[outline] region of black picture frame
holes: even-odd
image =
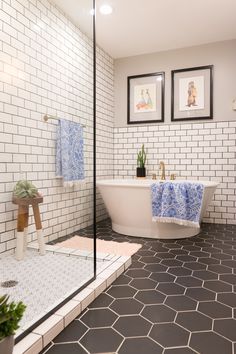
[[[164,113],[165,79],[165,72],[154,72],[156,73],[151,73],[139,75],[129,76],[127,78],[127,124],[139,124],[160,123],[164,122]],[[148,87],[153,88],[152,93],[155,99],[154,104],[151,109],[145,111],[135,112],[134,106],[135,98],[135,90],[139,85]],[[157,104],[158,96],[159,98],[160,105]],[[154,90],[154,84],[156,85]]]
[[[196,67],[174,70],[171,71],[171,122],[178,121],[200,120],[203,119],[213,119],[213,73],[214,65],[207,65],[205,66]],[[194,78],[198,79],[199,83],[199,87],[203,88],[201,98],[202,103],[199,106],[202,108],[198,108],[196,103],[195,98],[191,99],[189,93],[189,88],[183,91],[186,93],[187,102],[186,107],[181,110],[180,108],[183,107],[183,101],[181,91],[184,86],[180,84],[180,79],[181,80],[189,84],[193,83],[194,87]],[[191,103],[191,100],[194,101],[194,104]],[[189,111],[187,108],[189,106]],[[195,87],[196,93],[197,91]]]

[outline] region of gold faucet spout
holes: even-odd
[[[165,163],[162,161],[160,161],[159,169],[161,170],[161,180],[165,180],[166,179],[165,172]]]

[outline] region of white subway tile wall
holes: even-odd
[[[150,177],[154,173],[159,174],[159,163],[162,159],[166,165],[166,174],[176,173],[178,179],[180,178],[209,180],[219,181],[220,185],[217,189],[213,200],[209,207],[204,219],[204,222],[230,224],[236,224],[236,122],[226,122],[188,123],[166,125],[134,126],[114,129],[114,173],[117,178],[133,178],[136,172],[137,158],[137,153],[140,149],[143,143],[147,152],[147,173]]]
[[[44,203],[40,206],[44,232],[47,242],[92,224],[93,198],[92,180],[93,162],[93,81],[92,42],[56,7],[47,0],[5,0],[0,2],[0,28],[1,32],[0,49],[0,237],[0,252],[13,252],[15,246],[16,208],[12,203],[12,191],[15,184],[22,177],[32,181],[44,195]],[[85,144],[85,163],[86,185],[74,188],[63,188],[61,179],[55,179],[55,154],[56,122],[50,121],[46,123],[41,120],[46,113],[85,124],[84,136]],[[97,177],[113,177],[113,59],[97,47]],[[98,198],[98,219],[104,219],[107,215],[100,198]],[[31,213],[29,231],[29,241],[35,238],[33,219]]]

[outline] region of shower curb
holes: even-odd
[[[44,348],[65,328],[92,302],[120,276],[131,264],[131,257],[127,256],[115,256],[99,269],[96,279],[85,288],[78,294],[64,305],[45,321],[36,328],[28,335],[14,346],[13,354],[37,354]]]

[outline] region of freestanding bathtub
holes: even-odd
[[[146,179],[114,179],[112,180],[103,180],[97,181],[97,185],[109,214],[111,218],[113,230],[121,234],[132,236],[165,239],[174,239],[191,237],[196,235],[200,232],[200,228],[196,228],[169,223],[156,222],[152,222],[151,196],[150,185],[155,181]],[[201,214],[201,221],[208,206],[219,183],[212,181],[197,181],[205,185]],[[175,180],[174,183],[180,183],[182,180]],[[187,181],[194,183],[196,181]]]

